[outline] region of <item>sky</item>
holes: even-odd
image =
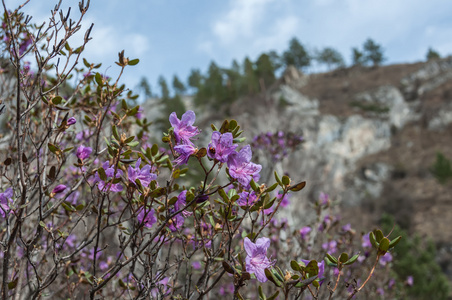
[[[192,68],[199,68],[204,74],[212,60],[220,66],[229,67],[234,58],[241,62],[247,56],[254,60],[263,52],[274,50],[280,54],[287,49],[289,40],[294,36],[310,51],[330,46],[341,52],[348,64],[351,60],[351,47],[361,48],[366,39],[371,38],[383,47],[386,59],[385,64],[414,62],[424,60],[429,46],[444,56],[452,54],[452,1],[448,0],[226,0],[221,1],[203,0],[91,0],[90,8],[84,18],[83,31],[93,22],[92,39],[87,45],[83,56],[90,62],[103,64],[99,72],[111,77],[118,76],[119,70],[115,63],[119,51],[125,50],[125,57],[140,59],[140,64],[125,69],[122,82],[131,88],[135,88],[143,76],[147,78],[154,93],[158,91],[157,78],[162,74],[170,83],[175,74],[185,82]],[[26,14],[32,15],[35,22],[46,21],[57,0],[31,0],[23,9]],[[71,16],[75,19],[79,17],[78,4],[80,0],[63,0],[63,8],[72,7]],[[80,45],[84,33],[80,32],[69,45],[75,47]],[[8,9],[14,8],[22,1],[14,0],[4,0]]]

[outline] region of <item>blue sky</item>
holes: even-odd
[[[184,82],[192,68],[198,68],[205,72],[211,60],[222,66],[229,66],[234,58],[240,62],[247,56],[254,60],[264,51],[275,50],[280,53],[288,47],[288,41],[295,36],[310,50],[331,46],[339,50],[346,60],[350,63],[351,47],[360,47],[369,36],[384,47],[388,63],[413,62],[423,60],[428,48],[432,47],[444,56],[452,53],[452,2],[448,0],[300,0],[231,0],[227,1],[189,0],[92,0],[84,23],[86,28],[93,22],[92,40],[86,46],[85,57],[91,62],[103,62],[101,72],[113,77],[119,72],[114,62],[118,52],[124,49],[127,57],[141,59],[139,64],[126,70],[123,80],[129,87],[134,88],[142,76],[146,76],[151,84],[153,91],[157,91],[157,77],[163,74],[169,82],[176,73]],[[52,0],[31,0],[24,10],[38,21],[46,20],[56,1]],[[73,17],[78,16],[78,0],[63,0],[64,7],[73,6]],[[8,8],[12,8],[20,2],[14,0],[5,0]],[[71,46],[78,46],[82,39],[80,35]]]

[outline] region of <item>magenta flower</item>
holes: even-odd
[[[135,180],[139,179],[143,187],[146,187],[150,185],[151,181],[156,179],[158,175],[151,173],[151,165],[148,164],[143,167],[140,170],[141,158],[139,158],[136,163],[134,168],[133,169],[130,165],[128,168],[128,173],[129,181],[134,184],[135,184]]]
[[[81,160],[83,161],[85,159],[89,157],[92,152],[92,148],[83,146],[83,144],[79,146],[76,152],[76,156]]]
[[[186,198],[187,190],[183,190],[178,196],[178,198],[177,200],[174,204],[174,211],[177,211],[182,208],[186,206]],[[190,212],[186,210],[182,211],[183,216],[186,217],[192,215],[192,212]]]
[[[310,232],[311,232],[312,229],[308,226],[306,226],[299,230],[302,240],[305,240]]]
[[[66,123],[69,127],[70,126],[76,123],[76,119],[73,117],[72,117],[68,119]]]
[[[243,192],[239,193],[240,198],[238,199],[236,203],[240,206],[250,206],[254,204],[257,200],[257,196],[254,191],[250,192]]]
[[[13,192],[12,188],[8,188],[2,193],[0,193],[0,214],[3,218],[7,217],[7,215],[11,210],[8,203],[13,202],[12,196],[13,198]]]
[[[335,240],[331,240],[333,241],[323,243],[322,246],[322,248],[328,252],[329,254],[337,252],[337,242]]]
[[[406,284],[409,286],[413,286],[414,282],[413,276],[408,276],[406,280]]]
[[[229,173],[233,179],[237,179],[238,182],[244,186],[248,186],[252,178],[256,181],[260,178],[259,172],[261,171],[262,167],[261,165],[250,162],[252,155],[251,149],[249,145],[247,145],[238,152],[234,152],[229,155],[228,161]]]
[[[142,207],[139,211],[138,215],[137,216],[137,220],[138,220],[140,224],[144,224],[145,227],[151,228],[153,225],[153,224],[157,222],[157,219],[155,215],[155,210],[153,209],[146,209]]]
[[[321,192],[319,196],[319,204],[322,205],[327,205],[329,202],[329,195],[327,193]]]
[[[169,120],[171,124],[174,129],[174,133],[177,144],[191,144],[190,139],[197,135],[201,131],[195,126],[191,126],[194,124],[196,117],[193,111],[189,110],[182,115],[181,120],[178,119],[175,112],[171,113]]]
[[[114,165],[110,166],[108,161],[106,161],[102,166],[103,170],[104,169],[107,176],[107,180],[105,181],[101,180],[97,171],[95,174],[95,178],[94,182],[99,182],[98,185],[98,189],[104,192],[108,191],[108,190],[112,192],[119,192],[123,190],[123,186],[119,183],[114,184],[110,182],[108,182],[114,178],[119,178],[121,177],[123,172],[122,171],[118,169],[115,174],[115,169]]]
[[[59,185],[58,185],[52,190],[52,194],[58,194],[63,192],[67,187],[65,185],[61,184]]]
[[[197,152],[197,148],[196,148],[191,144],[180,144],[182,145],[175,146],[174,149],[179,155],[174,161],[173,163],[177,166],[187,164],[188,161],[191,155],[195,154]]]
[[[233,144],[233,138],[232,133],[228,132],[223,134],[217,131],[212,133],[212,139],[211,143],[209,143],[208,147],[207,156],[212,159],[215,159],[223,163],[227,162],[229,156],[238,146],[237,144]]]
[[[271,267],[274,263],[269,260],[266,255],[267,250],[270,245],[270,239],[264,237],[256,239],[256,243],[254,243],[246,236],[244,242],[244,247],[247,254],[246,261],[246,269],[248,273],[255,274],[258,281],[263,283],[267,281],[267,277],[265,275],[265,269]]]
[[[380,265],[384,266],[391,262],[393,259],[393,257],[391,253],[390,252],[386,252],[385,255],[382,256],[379,261]]]

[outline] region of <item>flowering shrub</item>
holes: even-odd
[[[290,205],[289,195],[302,190],[306,184],[275,173],[273,184],[258,183],[262,166],[253,162],[252,149],[241,136],[240,127],[235,120],[225,120],[219,128],[212,124],[211,142],[205,145],[196,142],[201,131],[195,124],[195,113],[189,110],[179,117],[173,112],[169,117],[171,127],[162,139],[164,146],[149,142],[154,138],[148,119],[144,118],[132,92],[118,83],[125,69],[138,63],[138,59],[129,59],[120,51],[117,64],[122,68],[115,80],[96,71],[101,67],[82,58],[83,66],[78,67],[85,44],[90,40],[90,28],[86,31],[83,43],[74,49],[68,40],[78,31],[88,8],[82,0],[77,21],[70,20],[69,13],[59,12],[59,5],[52,11],[48,25],[33,26],[19,10],[3,12],[1,43],[10,60],[3,72],[6,127],[12,132],[3,137],[1,179],[2,192],[0,196],[2,299],[13,297],[26,299],[47,298],[149,298],[202,299],[209,295],[229,294],[238,300],[244,297],[275,299],[280,294],[286,299],[307,294],[316,299],[324,295],[351,298],[365,288],[380,263],[390,264],[389,252],[401,238],[391,240],[378,229],[369,233],[368,253],[361,257],[351,241],[356,232],[348,225],[338,234],[332,232],[338,222],[331,214],[325,215],[324,211],[331,209],[331,200],[317,203],[317,223],[294,231],[283,221],[276,218],[277,209]],[[188,161],[196,162],[203,171],[203,180],[193,186],[185,186]],[[352,267],[357,261],[361,264],[357,271]]]

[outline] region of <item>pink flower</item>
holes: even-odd
[[[233,144],[233,135],[229,132],[222,134],[216,130],[212,134],[212,139],[211,143],[209,143],[208,147],[207,156],[212,159],[215,159],[223,163],[227,162],[229,156],[238,146],[237,144]]]
[[[139,212],[137,216],[137,220],[139,221],[140,225],[143,224],[144,224],[145,227],[150,228],[154,225],[153,224],[157,222],[157,219],[155,215],[155,210],[153,209],[146,209],[142,207],[139,211]]]
[[[77,150],[76,152],[76,156],[81,160],[83,161],[85,159],[89,157],[92,152],[92,148],[83,146],[84,145],[80,145]]]
[[[63,192],[67,187],[65,185],[61,184],[59,185],[57,185],[52,191],[53,194],[58,194]]]
[[[181,120],[178,119],[175,112],[171,113],[169,120],[171,124],[174,129],[174,133],[177,144],[181,143],[186,144],[191,144],[190,139],[197,135],[201,131],[195,126],[191,126],[194,124],[196,117],[193,111],[189,110],[182,115]]]
[[[70,126],[76,123],[76,119],[73,117],[72,117],[68,119],[66,123],[69,127]]]
[[[259,172],[261,171],[262,167],[261,165],[250,162],[252,155],[251,149],[249,145],[247,145],[238,152],[234,152],[229,155],[228,161],[229,173],[232,178],[237,179],[238,182],[244,186],[248,186],[252,178],[256,181],[260,178]]]
[[[141,158],[139,158],[136,163],[134,168],[133,169],[130,165],[128,168],[128,173],[129,181],[134,184],[137,179],[139,179],[143,187],[147,187],[150,185],[151,181],[156,179],[158,175],[151,173],[151,165],[146,165],[142,168],[140,170]]]
[[[174,147],[174,150],[180,155],[174,160],[174,164],[177,166],[182,165],[187,163],[191,155],[195,154],[197,152],[197,148],[196,148],[191,144],[182,144]]]
[[[256,243],[253,243],[247,236],[244,240],[244,247],[247,254],[246,261],[246,269],[249,273],[254,274],[259,282],[266,282],[267,278],[265,274],[265,269],[271,267],[274,263],[269,260],[266,255],[268,247],[270,246],[270,239],[264,237],[256,239]]]
[[[8,188],[2,193],[0,193],[0,214],[3,218],[7,217],[7,214],[11,211],[9,205],[10,202],[12,202],[13,192],[12,188]]]

